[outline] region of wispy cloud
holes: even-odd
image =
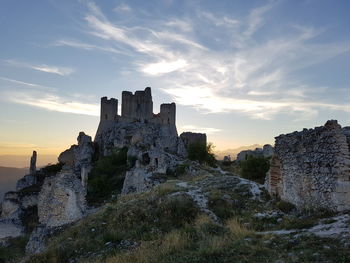
[[[9,78],[3,77],[0,76],[0,80],[1,80],[12,83],[23,86],[27,86],[32,88],[36,88],[48,90],[48,89],[53,90],[54,90],[54,88],[48,87],[42,85],[26,82]]]
[[[132,10],[131,7],[124,3],[123,3],[119,5],[114,8],[113,11],[120,13],[121,12],[127,13],[131,11]]]
[[[238,17],[206,11],[197,11],[194,16],[167,20],[153,18],[151,24],[142,19],[129,25],[126,21],[109,20],[96,5],[91,5],[85,17],[87,32],[113,48],[134,54],[131,62],[141,73],[155,77],[168,88],[161,89],[173,98],[177,103],[193,107],[204,113],[239,112],[253,118],[270,119],[277,114],[294,114],[295,118],[310,118],[316,116],[321,109],[336,110],[349,112],[349,106],[344,102],[333,103],[326,95],[326,91],[295,76],[298,71],[307,69],[346,52],[350,51],[350,42],[320,42],[316,40],[325,30],[303,25],[283,25],[285,29],[279,34],[274,33],[265,37],[256,37],[269,31],[266,28],[270,14],[280,2],[270,1],[249,11],[246,15]]]
[[[11,59],[10,60],[6,60],[4,61],[13,66],[20,67],[28,68],[39,71],[49,73],[56,74],[62,76],[66,76],[71,74],[75,71],[73,68],[67,67],[54,66],[50,65],[42,64],[32,64],[24,62]]]
[[[13,91],[9,92],[2,93],[2,97],[6,100],[15,103],[27,105],[58,112],[78,114],[94,116],[99,116],[99,105],[97,104],[86,103],[79,101],[73,100],[68,97],[63,97],[56,94],[48,93],[45,94],[41,92],[31,91]]]
[[[202,133],[211,134],[216,133],[221,131],[221,129],[206,127],[200,127],[193,125],[186,125],[182,126],[182,128],[183,131],[188,131]]]
[[[125,52],[122,51],[112,47],[104,47],[96,45],[85,43],[78,41],[71,40],[67,40],[61,39],[63,40],[58,40],[52,43],[52,46],[65,46],[70,47],[87,50],[97,50],[105,52],[113,53],[118,54],[124,54],[125,56]]]
[[[88,103],[83,101],[83,97],[96,100],[87,94],[86,93],[84,97],[79,94],[71,94],[71,96],[65,96],[56,92],[56,89],[37,84],[30,83],[3,77],[0,77],[0,81],[1,80],[15,84],[15,86],[12,86],[10,91],[8,89],[1,91],[0,89],[0,100],[20,104],[27,105],[52,111],[77,114],[87,115],[94,116],[99,116],[99,104]]]

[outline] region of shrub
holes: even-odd
[[[57,174],[60,170],[61,172],[62,166],[63,168],[63,163],[59,163],[61,162],[54,164],[49,164],[41,169],[41,170],[44,174],[48,176]]]
[[[268,171],[270,166],[268,158],[260,157],[248,156],[246,160],[241,162],[240,164],[241,172],[242,177],[251,180],[253,180],[259,183],[264,183],[265,176]]]
[[[216,160],[214,155],[212,151],[213,151],[214,146],[211,142],[207,145],[200,143],[197,142],[189,144],[187,149],[188,151],[188,158],[193,161],[198,161],[201,163],[205,163],[211,166],[215,166],[216,164]]]
[[[276,204],[278,209],[285,213],[288,213],[292,211],[295,207],[294,205],[288,202],[282,200],[280,201]]]
[[[100,158],[95,164],[89,176],[88,181],[88,188],[87,199],[89,203],[98,203],[109,198],[112,193],[119,194],[122,188],[127,168],[127,148],[124,148],[117,150],[110,155],[105,157]]]

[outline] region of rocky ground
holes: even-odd
[[[229,172],[202,166],[195,165],[181,176],[175,177],[147,192],[135,194],[121,195],[105,204],[102,208],[94,210],[81,220],[63,230],[50,239],[46,252],[25,259],[29,262],[232,262],[350,262],[350,213],[335,214],[325,211],[298,211],[290,204],[271,199],[264,189],[262,185],[236,176]],[[0,249],[0,256],[6,253],[11,254],[15,248],[18,255],[18,247],[23,241]]]

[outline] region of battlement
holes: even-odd
[[[150,120],[153,116],[153,103],[151,93],[151,88],[147,87],[144,91],[137,91],[133,95],[131,92],[125,91],[122,92],[122,111],[121,116],[126,118],[130,118],[142,121],[146,120]]]
[[[104,97],[101,98],[101,114],[100,119],[101,123],[113,123],[110,121],[117,122],[133,122],[154,123],[168,125],[175,125],[176,121],[176,107],[175,103],[166,103],[160,105],[160,111],[157,115],[153,113],[153,103],[152,98],[151,89],[152,88],[148,87],[144,90],[140,90],[133,93],[129,91],[123,91],[122,96],[121,115],[118,115],[118,100],[114,98],[110,98]]]

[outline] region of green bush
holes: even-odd
[[[63,163],[59,163],[61,162],[54,164],[49,164],[46,166],[42,168],[41,169],[41,170],[45,175],[49,175],[48,176],[57,174],[60,170],[61,172],[62,166],[63,168]]]
[[[259,183],[264,183],[265,176],[268,171],[270,166],[268,158],[251,156],[249,155],[246,160],[241,162],[240,164],[241,172],[242,177],[251,180],[253,180]]]
[[[295,209],[295,206],[292,204],[288,202],[281,200],[276,204],[276,205],[278,209],[285,213],[289,213],[290,212],[294,209]]]
[[[118,150],[111,154],[111,155],[100,158],[95,164],[89,176],[88,181],[88,188],[87,199],[90,204],[99,203],[109,198],[113,193],[117,194],[121,192],[127,168],[127,148],[123,148]]]
[[[193,161],[199,161],[200,163],[204,163],[209,165],[212,166],[216,166],[216,160],[214,155],[212,152],[213,148],[214,148],[213,144],[210,143],[207,145],[197,142],[188,145],[187,152],[188,150],[188,158]]]

